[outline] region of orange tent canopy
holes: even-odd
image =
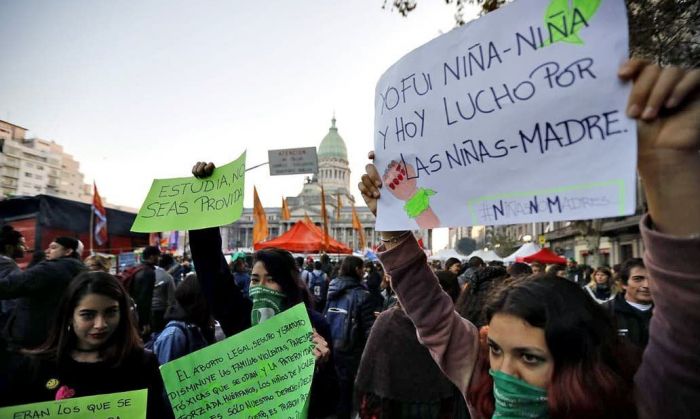
[[[267,241],[258,243],[253,246],[255,250],[274,247],[284,249],[292,252],[303,253],[319,253],[324,250],[328,253],[338,253],[351,254],[353,250],[329,236],[329,245],[327,249],[322,249],[324,235],[323,231],[312,223],[299,220],[295,223],[290,230],[275,238]]]

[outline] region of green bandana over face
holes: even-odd
[[[281,312],[282,301],[286,297],[283,293],[261,286],[251,286],[249,289],[249,296],[253,304],[251,314],[251,324],[254,326],[268,319]]]
[[[407,214],[411,218],[416,218],[422,213],[429,208],[430,204],[430,197],[437,193],[433,190],[425,188],[419,188],[415,194],[405,203],[404,208]]]
[[[492,418],[506,419],[525,418],[548,418],[548,412],[547,393],[545,389],[531,385],[513,376],[497,371],[490,369],[489,374],[493,377],[495,404],[495,411]]]

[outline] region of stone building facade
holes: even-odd
[[[334,116],[329,130],[317,149],[318,161],[318,173],[306,178],[299,195],[286,197],[291,216],[291,220],[281,220],[281,207],[265,207],[269,231],[268,239],[272,239],[287,231],[298,221],[308,216],[316,225],[323,227],[321,207],[321,184],[324,188],[326,208],[329,222],[329,234],[335,239],[355,250],[360,250],[357,232],[352,228],[352,205],[356,203],[356,211],[363,227],[367,247],[375,247],[379,241],[379,234],[374,229],[375,217],[366,206],[358,206],[350,190],[350,169],[345,142],[338,132]],[[231,250],[252,248],[253,208],[244,208],[242,216],[238,221],[221,228],[224,248]],[[422,237],[426,248],[430,248],[432,235],[426,230],[416,234]],[[340,200],[340,212],[336,211]]]

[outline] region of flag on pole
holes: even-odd
[[[254,191],[253,228],[253,244],[265,241],[268,235],[268,227],[266,215],[263,207],[260,200],[256,189],[254,185]]]
[[[364,249],[366,244],[365,241],[364,230],[362,225],[357,214],[354,204],[353,203],[352,210],[352,227],[356,230],[358,234],[359,246],[360,250]]]
[[[336,195],[337,199],[336,214],[336,221],[340,221],[341,215],[341,210],[342,204],[341,197],[339,192],[337,192]]]
[[[322,249],[325,251],[329,245],[328,222],[328,218],[326,206],[325,195],[324,187],[321,184],[321,210],[323,222],[323,227],[324,237]]]
[[[107,215],[106,210],[103,205],[102,200],[99,194],[95,183],[93,183],[93,195],[92,210],[95,218],[93,234],[95,242],[100,246],[106,244],[108,239],[107,222]]]
[[[287,200],[287,199],[283,197],[282,202],[282,204],[281,219],[286,221],[291,219],[291,215],[288,207]]]

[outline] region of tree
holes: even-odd
[[[469,237],[463,237],[456,242],[455,247],[456,251],[461,254],[465,256],[471,254],[475,249],[476,251],[477,244],[475,240]]]
[[[673,64],[695,68],[700,66],[700,2],[696,0],[626,0],[629,20],[630,44],[630,55],[643,56],[663,64]],[[505,0],[445,0],[445,4],[455,6],[455,22],[458,26],[465,23],[463,12],[465,4],[482,4],[482,14],[496,9],[506,2]],[[405,17],[418,6],[417,0],[392,0],[391,8],[396,10]],[[382,8],[386,8],[388,0],[384,0]]]

